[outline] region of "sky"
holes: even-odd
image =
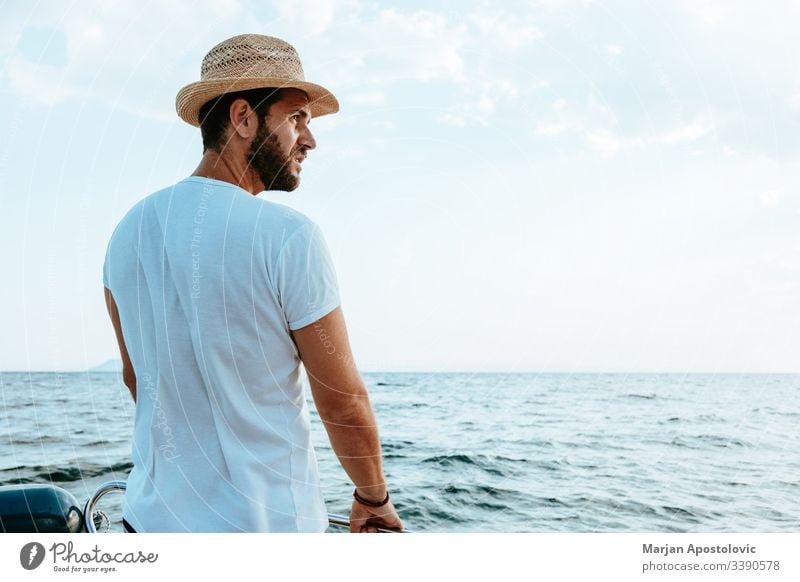
[[[766,5],[733,0],[616,2],[576,0],[512,2],[357,2],[346,0],[255,2],[232,0],[108,2],[100,1],[3,3],[0,31],[0,239],[2,254],[0,370],[83,370],[119,355],[103,300],[101,270],[107,242],[116,223],[136,201],[191,174],[202,155],[199,131],[178,119],[173,102],[180,87],[199,79],[200,60],[213,45],[235,34],[258,33],[285,38],[299,50],[307,79],[329,88],[340,99],[341,112],[312,123],[318,145],[305,163],[301,188],[291,193],[267,192],[260,197],[299,209],[321,226],[333,255],[356,360],[363,371],[618,372],[796,373],[800,371],[800,48],[798,3],[777,0]]]

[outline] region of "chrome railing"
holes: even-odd
[[[97,525],[95,522],[95,508],[100,499],[109,493],[117,491],[124,492],[126,488],[126,481],[111,481],[101,485],[87,501],[85,505],[83,514],[84,520],[84,527],[88,533],[97,533]]]
[[[96,512],[97,503],[106,495],[113,492],[124,492],[126,489],[126,481],[111,481],[101,485],[86,502],[83,513],[84,521],[84,527],[88,533],[98,533],[96,519],[106,519],[102,512]],[[345,516],[337,514],[328,514],[328,518],[330,526],[340,527],[349,529],[350,525],[349,519]],[[400,533],[394,530],[377,527],[378,533]],[[407,530],[404,530],[402,533],[411,533]]]
[[[349,531],[350,523],[349,518],[342,515],[329,513],[328,516],[329,525],[338,527],[347,528]],[[376,528],[379,533],[412,533],[408,529],[404,529],[402,532],[395,530],[378,527]],[[367,525],[370,525],[368,520]]]

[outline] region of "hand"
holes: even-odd
[[[381,507],[370,507],[358,502],[354,499],[350,516],[350,533],[377,533],[377,528],[391,529],[399,531],[402,531],[404,527],[402,522],[398,515],[396,510],[391,501]]]

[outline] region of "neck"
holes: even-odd
[[[222,154],[208,149],[204,154],[198,166],[192,174],[194,176],[204,177],[227,182],[234,184],[254,195],[264,191],[264,186],[260,179],[247,163],[244,155],[233,156],[230,150],[226,150]]]

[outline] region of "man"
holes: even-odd
[[[278,531],[323,532],[328,524],[309,432],[309,417],[299,373],[301,360],[307,372],[314,401],[337,456],[356,486],[350,519],[351,532],[376,532],[376,526],[402,530],[402,524],[389,498],[382,469],[379,436],[365,386],[353,362],[333,267],[317,225],[298,212],[254,197],[264,190],[293,190],[299,185],[302,162],[316,145],[308,125],[313,117],[338,112],[338,102],[325,88],[306,82],[295,48],[278,38],[243,34],[220,43],[204,57],[200,81],[183,88],[175,99],[179,117],[201,129],[205,153],[193,175],[140,201],[122,218],[109,243],[104,269],[105,297],[123,360],[123,378],[136,403],[132,466],[122,513],[128,531]]]

